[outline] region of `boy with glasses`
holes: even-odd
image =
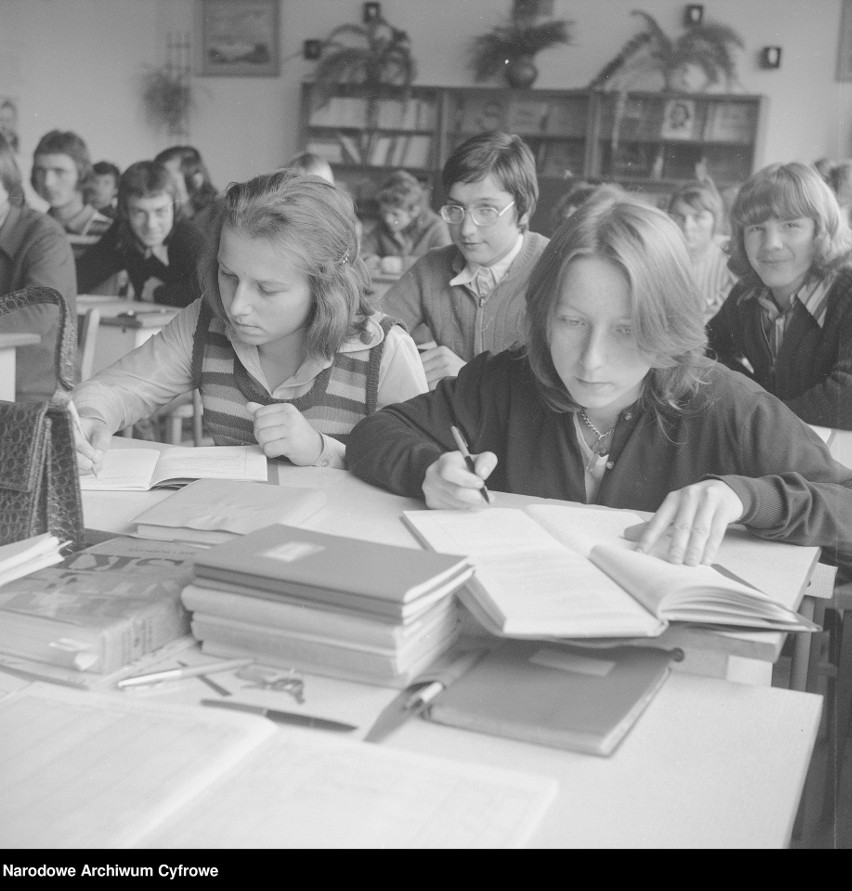
[[[182,218],[181,205],[174,179],[166,167],[156,161],[141,161],[129,166],[120,179],[117,203],[117,219],[98,244],[90,248],[77,262],[78,290],[87,293],[119,272],[125,271],[136,299],[172,306],[187,307],[198,295],[195,269],[205,243],[205,235],[190,222]]]
[[[408,326],[419,346],[430,390],[444,377],[456,375],[461,367],[482,351],[500,352],[522,339],[524,328],[525,293],[531,271],[549,239],[527,229],[537,202],[538,190],[534,157],[520,137],[495,131],[476,135],[456,148],[441,171],[446,200],[440,214],[449,227],[453,245],[431,250],[413,264],[385,294],[382,309]]]

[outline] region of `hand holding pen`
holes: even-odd
[[[80,457],[88,461],[89,466],[81,465],[81,470],[91,470],[96,479],[103,455],[103,451],[96,448],[91,442],[84,429],[81,418],[73,401],[68,400],[67,407],[73,423],[75,434],[75,448],[78,454],[78,464]]]
[[[427,468],[422,486],[427,506],[431,508],[441,508],[464,509],[483,507],[491,503],[492,498],[482,481],[490,475],[497,463],[495,455],[491,452],[482,452],[474,458],[470,453],[463,435],[455,425],[450,430],[458,450],[444,453],[440,458]]]

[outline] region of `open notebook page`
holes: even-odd
[[[35,684],[0,701],[0,714],[7,730],[0,738],[0,762],[5,794],[0,799],[0,842],[7,848],[38,847],[333,847],[511,847],[526,842],[558,790],[555,779],[418,755],[331,736],[320,731],[278,726],[265,719],[213,709],[160,705],[127,696],[81,693]]]

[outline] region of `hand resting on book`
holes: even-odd
[[[728,526],[741,518],[744,510],[741,500],[731,488],[720,480],[706,480],[669,493],[650,521],[626,528],[623,535],[631,541],[637,541],[636,552],[649,553],[666,533],[671,533],[671,539],[665,552],[656,551],[671,563],[691,565],[710,564],[714,562]]]

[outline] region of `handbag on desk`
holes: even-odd
[[[50,402],[0,402],[0,544],[11,543],[49,531],[75,550],[84,545],[84,530],[72,417],[67,409],[68,393],[74,385],[74,363],[76,340],[75,320],[70,317],[66,301],[57,290],[46,287],[29,287],[0,296],[0,316],[22,308],[40,304],[53,304],[59,309],[60,323],[54,360],[56,377],[56,390]]]

